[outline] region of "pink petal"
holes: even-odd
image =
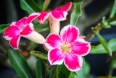
[[[64,60],[64,63],[67,68],[71,71],[77,71],[81,69],[82,65],[83,62],[82,57],[76,56],[75,54],[69,53],[71,54],[67,54]]]
[[[79,40],[72,43],[71,44],[72,51],[76,54],[82,56],[84,56],[88,54],[90,50],[90,43],[86,41],[83,39],[77,39]]]
[[[48,55],[48,59],[51,65],[58,65],[62,64],[65,56],[66,55],[62,54],[62,51],[56,48],[57,49],[53,49],[49,50]]]
[[[63,6],[62,9],[63,11],[67,11],[71,8],[72,4],[72,2],[69,2]]]
[[[51,12],[51,17],[55,19],[56,20],[61,21],[66,20],[66,17],[68,13],[64,11],[59,11],[55,10]]]
[[[20,32],[18,28],[19,27],[14,26],[10,26],[6,28],[4,32],[3,37],[7,40],[9,40],[13,37],[20,34]]]
[[[60,37],[56,34],[52,34],[48,35],[48,37],[46,39],[46,41],[45,46],[49,49],[51,49],[56,47],[60,47],[61,45],[61,41]]]
[[[72,2],[69,2],[63,6],[58,7],[52,10],[55,11],[67,11],[71,8],[72,4]]]
[[[20,34],[24,36],[28,36],[27,35],[31,34],[31,33],[34,29],[33,28],[33,24],[31,23],[29,24],[24,28]]]
[[[40,24],[43,24],[49,16],[50,13],[48,12],[40,12],[40,14],[37,18]]]
[[[62,29],[60,34],[63,41],[64,42],[70,42],[68,43],[75,41],[79,35],[79,29],[75,26],[68,25],[63,28]]]
[[[27,24],[31,23],[34,19],[40,15],[40,13],[31,13],[33,14],[29,15],[26,21]]]
[[[20,35],[18,35],[14,37],[9,41],[10,46],[14,49],[16,50],[20,48],[18,47],[19,45]]]
[[[24,26],[27,19],[27,17],[23,17],[23,18],[16,22],[16,26],[19,28],[22,28]]]

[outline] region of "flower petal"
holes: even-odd
[[[45,43],[46,40],[45,39],[42,35],[35,31],[32,31],[29,35],[25,36],[24,37],[36,43],[41,44]]]
[[[60,33],[61,37],[64,43],[65,42],[70,42],[68,43],[75,41],[79,35],[79,29],[75,26],[68,25],[63,28],[62,29]]]
[[[29,24],[24,28],[20,34],[23,36],[27,36],[27,35],[31,34],[31,33],[34,29],[33,28],[33,24],[31,23]]]
[[[18,35],[14,37],[9,41],[10,46],[14,49],[16,50],[20,48],[18,47],[19,45],[20,35]]]
[[[40,14],[37,18],[40,24],[43,24],[49,16],[50,13],[48,12],[40,12]]]
[[[46,39],[46,41],[45,45],[48,49],[52,49],[56,47],[60,47],[61,45],[61,41],[60,37],[56,34],[52,34],[48,35],[48,37]]]
[[[18,28],[22,28],[24,26],[27,19],[27,17],[24,17],[15,23]]]
[[[87,55],[89,53],[90,49],[90,43],[86,41],[83,39],[79,39],[75,41],[76,42],[71,43],[71,47],[73,52],[78,55],[83,56]]]
[[[9,40],[13,37],[19,34],[20,34],[20,32],[18,28],[19,27],[14,26],[10,26],[6,28],[4,32],[3,37],[7,40]]]
[[[55,19],[56,20],[61,21],[66,20],[66,17],[68,13],[64,11],[60,11],[54,10],[51,12],[51,17]]]
[[[40,15],[40,13],[31,13],[33,14],[29,15],[26,21],[27,24],[31,23],[34,19]]]
[[[78,56],[74,55],[76,54],[69,53],[71,54],[67,54],[64,60],[64,63],[67,68],[71,71],[77,71],[81,69],[83,61],[82,57]]]
[[[51,65],[59,65],[63,63],[65,55],[62,53],[62,51],[56,48],[57,49],[53,49],[49,50],[48,55],[48,59]]]
[[[63,11],[67,11],[71,8],[72,4],[72,2],[69,2],[63,6],[62,9]]]

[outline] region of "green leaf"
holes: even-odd
[[[39,7],[42,11],[43,7],[44,0],[37,0],[37,2],[39,6]]]
[[[45,11],[48,7],[51,1],[52,0],[45,0],[43,6],[43,11]]]
[[[103,44],[99,44],[95,46],[91,46],[91,49],[89,54],[103,54],[107,53],[107,52],[102,45]],[[111,48],[112,52],[116,50],[116,38],[112,39],[108,42],[108,44]]]
[[[112,63],[113,65],[112,66],[114,70],[116,67],[116,60],[113,60]]]
[[[68,78],[70,74],[70,72],[63,63],[61,66],[60,64],[61,67],[59,72],[58,70],[58,77],[61,78]]]
[[[52,67],[48,72],[47,71],[46,78],[53,78],[55,71],[56,67]]]
[[[111,57],[112,55],[112,51],[109,45],[105,39],[97,32],[96,33],[96,34],[98,38],[98,39],[104,48],[108,53]]]
[[[89,73],[90,72],[90,68],[89,64],[84,60],[86,59],[83,59],[83,64],[82,69],[78,70],[80,71],[75,72],[71,72],[69,77],[67,78],[86,78],[86,77]]]
[[[10,48],[8,54],[10,61],[10,62],[12,66],[15,70],[20,78],[35,78],[34,74],[33,73],[28,64],[24,58],[25,57],[22,57],[20,53],[18,51],[11,49]]]
[[[47,55],[41,52],[37,51],[31,51],[30,53],[35,56],[40,58],[43,59],[47,60]]]
[[[113,26],[116,26],[116,20],[109,23],[109,24]]]
[[[35,31],[40,32],[49,31],[49,26],[45,24],[46,25],[37,25],[39,26],[35,25],[34,27]]]
[[[36,63],[36,78],[45,78],[45,65],[43,60],[42,59],[38,59]]]
[[[41,10],[37,4],[37,3],[34,2],[34,0],[20,0],[20,5],[22,9],[26,11],[30,14],[34,12],[38,12],[41,11]]]
[[[81,8],[80,7],[83,1],[79,1],[81,2],[74,3],[72,7],[71,17],[70,22],[71,25],[76,25],[77,22],[79,17],[82,15]]]
[[[116,0],[114,0],[114,4],[110,13],[110,18],[112,18],[116,13]]]
[[[103,17],[102,20],[102,24],[103,28],[111,28],[110,24],[107,22],[106,17]]]
[[[0,27],[0,31],[2,31],[11,24],[1,24]]]

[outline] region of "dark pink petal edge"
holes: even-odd
[[[90,51],[91,45],[90,47],[90,43],[85,41],[81,42],[80,41],[76,41],[71,43],[72,49],[72,50],[75,54],[79,56],[83,56],[87,55]]]
[[[66,17],[68,13],[64,11],[52,11],[51,13],[51,17],[56,20],[58,21],[62,21],[66,20]]]
[[[30,14],[27,18],[26,23],[27,24],[31,23],[34,19],[40,15],[40,13],[34,13]]]
[[[61,40],[60,36],[56,34],[51,33],[51,34],[48,35],[46,39],[45,46],[46,48],[51,49],[56,48],[57,46],[57,48],[61,46],[62,43]]]
[[[68,53],[64,60],[64,63],[67,68],[71,71],[77,71],[81,69],[82,67],[83,61],[82,57],[78,56],[77,56],[74,54],[70,53],[69,55]]]
[[[9,41],[9,44],[13,49],[18,50],[19,48],[20,35],[18,35],[14,37]]]
[[[46,21],[50,14],[50,12],[40,12],[40,14],[37,18],[40,24],[44,24],[45,20]]]
[[[69,2],[65,4],[62,8],[63,11],[67,11],[71,8],[72,4],[72,2]]]
[[[33,32],[34,31],[33,24],[31,23],[29,23],[23,30],[20,34],[23,36],[27,36]]]
[[[48,51],[48,61],[49,61],[51,65],[61,65],[63,63],[65,56],[60,49],[54,48],[56,49],[52,49]]]
[[[73,42],[78,38],[79,34],[79,30],[76,26],[70,25],[68,25],[64,27],[61,29],[60,35],[62,39],[63,42],[69,42],[67,43]]]

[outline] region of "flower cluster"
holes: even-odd
[[[73,71],[76,71],[80,69],[81,69],[83,60],[82,61],[82,56],[84,56],[89,53],[90,49],[90,43],[86,41],[85,41],[83,36],[79,36],[79,30],[76,26],[68,25],[63,28],[60,33],[60,37],[59,35],[60,27],[60,21],[66,20],[67,12],[71,7],[72,6],[72,2],[70,2],[61,7],[59,7],[49,12],[43,12],[33,13],[28,16],[29,17],[24,17],[18,21],[14,22],[11,23],[5,30],[3,36],[5,39],[9,41],[9,45],[14,49],[16,50],[19,49],[19,41],[21,37],[24,37],[36,43],[40,44],[44,44],[44,45],[48,50],[48,61],[49,61],[51,65],[59,65],[63,63],[63,61],[65,65],[69,70]],[[40,34],[34,30],[32,21],[35,19],[36,18],[37,18],[39,23],[42,24],[48,19],[49,21],[51,33],[48,35],[46,39]]]

